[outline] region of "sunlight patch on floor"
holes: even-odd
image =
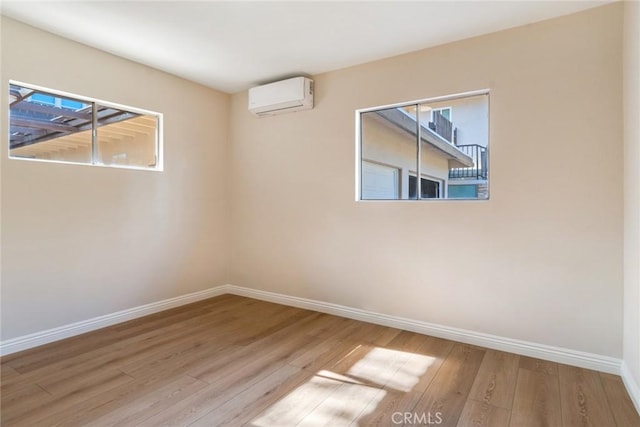
[[[307,382],[297,388],[273,405],[268,408],[258,417],[252,421],[251,425],[257,427],[288,426],[292,426],[297,424],[308,414],[324,401],[333,391],[338,389],[342,383],[340,379],[330,378],[335,375],[327,371],[321,371]]]
[[[338,388],[326,399],[300,422],[298,426],[337,426],[348,425],[360,416],[364,409],[369,406],[375,408],[380,401],[384,398],[386,392],[380,388],[367,386],[359,384],[344,383]]]
[[[376,347],[355,363],[343,374],[327,370],[321,370],[309,380],[272,405],[249,424],[256,427],[269,427],[277,425],[293,425],[308,426],[329,425],[333,426],[348,425],[359,418],[375,411],[377,407],[387,394],[385,387],[404,392],[410,391],[434,362],[437,358],[418,354]]]
[[[419,381],[419,377],[424,374],[435,359],[432,357],[402,351],[376,347],[370,351],[361,359],[352,366],[347,375],[358,379],[367,381],[374,385],[390,387],[400,391],[409,391]]]
[[[406,392],[411,391],[416,384],[420,381],[421,376],[425,374],[431,365],[433,365],[437,358],[430,356],[416,354],[412,354],[405,364],[399,368],[395,375],[390,378],[386,385],[387,388],[391,388],[399,391]]]

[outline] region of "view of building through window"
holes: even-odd
[[[359,200],[413,200],[448,199],[489,199],[489,164],[488,157],[489,135],[489,93],[482,93],[436,101],[365,110],[359,113],[360,186]]]
[[[160,115],[126,107],[121,108],[80,97],[70,97],[58,95],[40,89],[12,83],[9,88],[9,105],[10,109],[9,132],[9,157],[99,165],[159,169],[159,155]]]

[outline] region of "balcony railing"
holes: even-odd
[[[445,117],[438,111],[433,111],[433,121],[429,122],[429,128],[446,140],[451,143],[454,143],[453,136],[453,126],[452,122]]]
[[[487,179],[488,175],[487,148],[476,144],[471,145],[461,145],[457,146],[458,149],[473,159],[474,165],[473,167],[461,168],[453,168],[449,170],[449,178],[452,179],[458,178],[475,179]]]

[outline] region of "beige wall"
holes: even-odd
[[[2,131],[2,340],[98,316],[226,283],[227,250],[229,241],[227,229],[227,140],[229,96],[187,81],[41,31],[2,17],[1,110],[7,112],[8,80],[12,79],[122,104],[164,113],[164,172],[157,172],[35,162],[7,159],[7,133]],[[7,115],[2,114],[1,129],[7,129]]]
[[[234,94],[231,101],[231,222],[233,234],[230,279],[235,284],[488,333],[616,357],[622,355],[622,149],[621,46],[622,4],[616,4],[569,16],[316,76],[316,109],[260,119],[247,113],[247,93]],[[354,202],[354,111],[358,109],[485,88],[491,89],[491,201],[411,202]]]
[[[624,181],[625,185],[624,224],[624,345],[623,359],[635,380],[636,385],[640,385],[640,119],[640,2],[625,2],[624,65],[624,146],[625,172]]]

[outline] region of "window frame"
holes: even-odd
[[[476,96],[484,95],[488,96],[488,120],[489,120],[487,132],[489,142],[490,140],[490,131],[491,127],[490,122],[490,88],[482,89],[448,95],[426,98],[403,102],[356,109],[354,113],[355,119],[355,201],[368,203],[370,202],[377,203],[381,202],[410,203],[424,201],[436,201],[458,202],[462,201],[485,202],[490,200],[490,196],[483,199],[450,199],[446,197],[434,198],[400,199],[395,200],[383,199],[362,199],[361,194],[362,172],[362,122],[361,118],[362,114],[386,109],[399,108],[415,105],[428,103],[443,102]],[[489,144],[486,149],[487,151],[487,168],[490,167],[490,152]],[[417,127],[418,133],[417,138],[419,141],[421,137],[420,128],[420,123],[418,118],[417,123]],[[418,159],[421,159],[421,144],[418,144]],[[490,189],[491,184],[489,180],[489,195],[491,194]],[[417,166],[420,167],[420,162],[417,162]],[[421,190],[418,186],[417,193]],[[419,174],[423,175],[420,169]]]
[[[416,198],[411,198],[410,193],[408,200],[432,200],[446,198],[447,194],[445,188],[445,181],[440,178],[436,177],[426,174],[422,173],[420,179],[433,182],[438,184],[438,197],[430,198],[425,198],[421,197],[420,199]],[[416,178],[416,192],[417,190],[417,173],[414,171],[410,171],[408,174],[408,187],[410,186],[410,182],[411,178]]]
[[[62,160],[39,159],[35,158],[20,157],[11,155],[10,136],[7,140],[7,159],[12,160],[77,165],[102,167],[111,168],[162,172],[164,168],[163,120],[163,114],[158,112],[130,106],[81,95],[24,82],[10,79],[8,85],[14,85],[33,90],[56,97],[62,97],[76,101],[92,105],[92,112],[96,112],[97,106],[102,106],[142,115],[152,116],[156,118],[155,138],[156,142],[155,144],[156,162],[154,167],[147,167],[132,165],[105,164],[97,160],[97,155],[98,137],[97,133],[96,120],[97,116],[92,113],[94,118],[91,130],[92,141],[91,146],[91,162],[78,162]],[[7,103],[7,112],[8,116],[7,129],[7,136],[9,136],[10,128],[11,112],[10,107]]]

